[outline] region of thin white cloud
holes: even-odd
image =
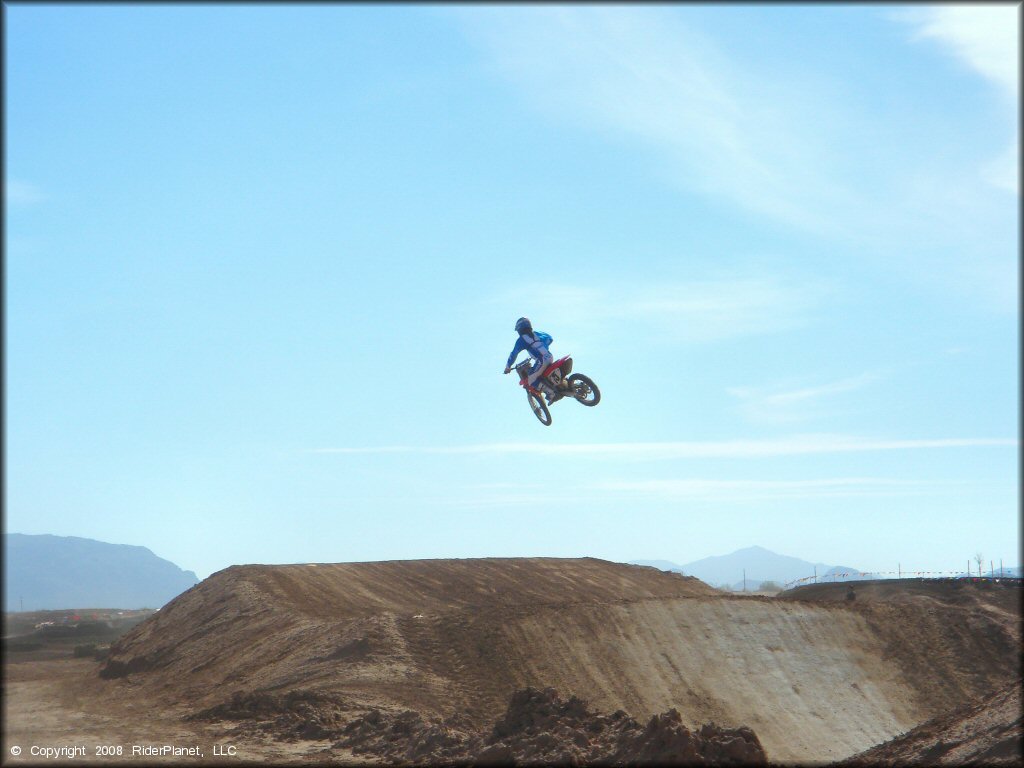
[[[872,372],[811,387],[789,388],[732,387],[726,391],[739,400],[738,411],[752,421],[764,423],[780,423],[800,421],[823,416],[823,402],[840,395],[859,390],[877,381],[880,377]]]
[[[663,499],[710,500],[723,501],[775,499],[793,499],[833,497],[910,495],[927,492],[935,487],[933,482],[853,477],[804,480],[729,480],[707,479],[637,480],[614,480],[595,484],[595,489],[607,493],[622,493],[632,495],[654,496]]]
[[[678,502],[714,502],[796,500],[832,498],[918,496],[947,492],[950,488],[967,484],[963,482],[865,477],[840,477],[790,480],[684,478],[666,479],[608,479],[576,484],[559,484],[555,487],[538,484],[481,484],[465,486],[447,493],[445,503],[451,506],[476,509],[515,506],[528,509],[537,505],[586,500],[607,500],[620,495],[633,501]]]
[[[40,202],[44,200],[44,196],[37,186],[21,181],[15,180],[4,180],[4,203],[26,205]]]
[[[1020,4],[971,4],[943,5],[911,9],[894,14],[897,19],[907,22],[914,28],[914,41],[933,41],[968,68],[993,84],[1005,97],[1015,110],[1019,109],[1020,91]],[[994,186],[1018,195],[1020,159],[1018,138],[1015,131],[1008,147],[981,170],[982,177]]]
[[[807,326],[835,292],[829,282],[742,269],[731,275],[709,275],[689,280],[651,284],[622,282],[607,288],[555,284],[515,287],[487,300],[492,305],[545,307],[545,315],[553,325],[574,324],[580,316],[599,324],[640,324],[663,340],[685,343],[706,343],[741,337],[769,334]]]
[[[1014,438],[956,438],[934,439],[874,439],[843,435],[809,434],[773,439],[676,442],[590,443],[579,444],[522,442],[518,443],[491,443],[449,446],[414,446],[406,445],[315,448],[307,452],[317,454],[358,455],[369,454],[460,455],[536,455],[642,461],[678,459],[731,458],[737,459],[809,454],[987,447],[1018,447],[1020,442]]]
[[[755,67],[742,52],[733,53],[691,24],[686,11],[671,7],[578,6],[470,7],[454,11],[497,73],[513,84],[529,103],[555,118],[607,136],[611,144],[648,154],[651,167],[671,184],[808,232],[828,237],[875,260],[879,267],[975,300],[996,311],[1016,311],[1016,232],[1015,213],[991,198],[1017,188],[1017,143],[975,166],[975,178],[965,178],[964,163],[976,150],[969,134],[960,145],[908,140],[915,127],[912,114],[892,115],[857,81],[835,67],[817,68],[808,60],[806,77],[791,68]],[[970,43],[970,24],[955,13],[951,22],[939,13],[916,23],[938,42],[959,31],[963,53],[988,77],[1006,84],[1018,58],[1005,56],[1006,44]],[[1007,117],[1007,136],[1016,135],[1016,123]],[[1007,25],[1015,38],[1019,26],[1016,16]]]
[[[842,207],[847,196],[818,165],[824,145],[817,131],[788,117],[794,110],[779,108],[780,92],[789,86],[762,81],[756,72],[734,72],[734,64],[708,38],[683,23],[672,10],[644,8],[531,6],[511,8],[474,8],[458,12],[471,36],[485,47],[500,72],[521,88],[539,107],[618,137],[638,139],[653,152],[670,180],[738,203],[746,208],[811,231],[834,232],[835,218],[828,212]]]
[[[995,158],[982,168],[982,177],[993,186],[1014,194],[1019,193],[1020,156],[1019,145],[1019,140],[1015,137],[1001,155]]]
[[[915,38],[934,40],[947,47],[949,52],[970,68],[994,83],[1013,99],[1017,99],[1019,94],[1019,61],[1020,5],[1004,3],[994,4],[969,3],[960,5],[939,5],[909,10],[900,15],[915,26]]]

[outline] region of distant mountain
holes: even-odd
[[[653,567],[663,571],[684,572],[682,567],[670,561],[664,560],[635,560],[630,562],[627,564]]]
[[[69,608],[118,608],[123,609],[158,608],[199,582],[194,572],[183,570],[169,561],[158,557],[145,547],[113,544],[83,538],[11,533],[3,534],[5,570],[4,611],[58,610]]]
[[[985,570],[981,571],[983,576],[993,576],[997,578],[1022,578],[1022,574],[1024,574],[1024,568],[1020,567],[1008,567],[996,568],[991,571]]]
[[[815,569],[820,580],[826,577],[830,580],[841,581],[858,579],[862,577],[857,569],[845,566],[834,566],[821,563],[813,563],[793,557],[778,554],[758,546],[752,546],[726,555],[709,557],[679,566],[669,561],[656,560],[644,561],[633,561],[634,564],[651,565],[667,570],[681,572],[699,579],[710,585],[738,590],[744,589],[744,570],[746,574],[746,590],[757,590],[763,582],[771,581],[780,586],[797,579],[815,575]]]

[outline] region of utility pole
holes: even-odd
[[[743,591],[746,592],[746,582],[745,569],[743,569]]]
[[[816,585],[817,581],[816,570],[816,566],[814,566],[814,582]]]

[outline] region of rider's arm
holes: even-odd
[[[520,336],[517,340],[507,361],[506,368],[511,368],[515,359],[525,346],[522,336]]]

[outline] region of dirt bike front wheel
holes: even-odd
[[[548,426],[552,423],[552,418],[548,408],[542,397],[532,392],[528,392],[528,401],[532,411],[537,418],[543,425]]]
[[[591,407],[597,405],[600,401],[601,396],[598,388],[590,378],[581,374],[573,374],[568,377],[567,381],[570,391],[577,401],[586,406]]]

